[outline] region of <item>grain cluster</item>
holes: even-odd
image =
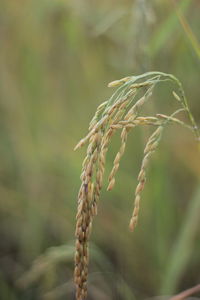
[[[83,146],[87,143],[88,145],[86,155],[82,165],[81,184],[78,196],[78,205],[76,219],[76,229],[75,233],[76,239],[74,280],[76,285],[76,300],[85,300],[87,297],[87,281],[88,275],[89,253],[88,241],[92,228],[93,219],[97,212],[98,202],[102,188],[106,159],[106,155],[112,136],[117,130],[121,130],[121,144],[113,162],[113,166],[108,179],[108,185],[107,190],[112,190],[115,184],[116,174],[119,168],[120,161],[125,151],[128,135],[131,130],[137,126],[150,126],[155,129],[148,140],[144,150],[144,155],[138,177],[138,183],[135,190],[134,205],[130,220],[129,227],[132,232],[137,224],[141,197],[145,185],[147,168],[150,160],[153,154],[158,147],[165,127],[169,124],[178,124],[187,128],[194,132],[196,138],[199,142],[199,132],[191,112],[180,81],[172,75],[159,72],[149,72],[138,76],[131,76],[116,80],[108,84],[108,87],[118,88],[110,99],[99,105],[89,125],[88,134],[76,145],[75,150]],[[179,106],[179,108],[169,116],[162,114],[158,114],[155,116],[141,116],[142,109],[146,102],[152,98],[153,91],[156,85],[164,81],[173,81],[177,86],[177,93],[173,91],[173,96]],[[190,123],[189,125],[174,116],[184,110],[188,116]]]

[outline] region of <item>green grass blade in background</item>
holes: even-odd
[[[180,233],[172,249],[167,262],[167,267],[163,282],[161,288],[161,294],[172,294],[177,291],[177,287],[179,283],[180,279],[182,275],[186,270],[190,260],[193,252],[195,239],[197,231],[199,227],[200,205],[200,185],[198,185],[197,189],[193,197],[190,201],[188,205],[188,209],[185,216],[183,220],[184,224],[180,230]]]
[[[174,5],[176,14],[179,20],[180,24],[182,27],[194,51],[199,59],[200,59],[200,45],[196,36],[193,32],[189,24],[179,8],[177,6],[175,1],[173,0],[172,1]]]
[[[171,38],[172,33],[176,26],[177,27],[178,26],[178,22],[177,17],[175,11],[172,11],[168,17],[157,27],[156,31],[152,37],[151,39],[148,47],[148,51],[151,56],[156,56],[161,49],[165,47],[166,47],[167,40]],[[179,9],[182,11],[186,11],[191,3],[191,0],[182,0],[181,2],[180,0]]]

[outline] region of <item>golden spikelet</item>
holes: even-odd
[[[117,172],[119,167],[120,161],[125,151],[126,144],[128,136],[128,133],[130,129],[137,125],[135,122],[135,126],[133,122],[132,126],[126,126],[126,127],[122,129],[121,138],[121,145],[119,150],[114,160],[113,167],[110,174],[108,179],[109,183],[107,189],[109,192],[114,187],[115,181],[115,176]],[[131,108],[127,113],[124,118],[125,121],[130,122],[135,120],[142,107],[149,97],[150,95],[151,97],[151,92],[148,91],[148,93],[139,99]]]
[[[150,137],[146,145],[144,152],[145,156],[144,156],[138,178],[139,183],[138,184],[135,191],[135,196],[134,207],[131,219],[130,220],[129,227],[132,232],[134,230],[136,225],[137,225],[139,209],[141,197],[141,192],[143,191],[146,180],[146,170],[151,156],[158,146],[161,136],[163,129],[162,125],[161,127],[160,125]]]
[[[131,128],[124,128],[122,129],[121,138],[121,145],[119,150],[114,160],[114,162],[113,167],[108,179],[109,181],[109,183],[107,189],[109,192],[114,187],[115,181],[115,176],[119,167],[119,163],[123,155],[125,150],[126,144],[128,134],[128,130]]]
[[[76,295],[77,300],[86,299],[87,293],[87,286],[88,264],[88,260],[89,256],[88,251],[88,240],[91,228],[92,216],[90,212],[89,207],[92,198],[93,188],[93,184],[91,180],[92,177],[93,167],[96,159],[95,150],[96,139],[93,139],[92,144],[87,148],[89,149],[88,154],[90,158],[85,162],[81,178],[82,178],[82,183],[81,188],[79,192],[78,204],[76,229],[75,233],[76,237],[75,265],[74,280],[77,286]]]
[[[181,100],[179,96],[177,95],[175,91],[172,92],[172,93],[174,97],[177,101],[181,102]]]
[[[130,77],[126,77],[122,78],[123,79],[113,81],[108,84],[108,87],[116,87],[120,86],[128,81],[129,81]]]

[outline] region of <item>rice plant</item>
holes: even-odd
[[[107,190],[112,190],[115,184],[115,177],[119,167],[120,161],[124,153],[129,132],[137,126],[150,126],[155,129],[148,140],[144,150],[144,157],[141,164],[141,168],[138,177],[138,184],[135,190],[134,204],[133,211],[130,217],[129,227],[132,232],[138,223],[138,218],[141,196],[146,180],[146,171],[150,160],[153,154],[158,147],[162,137],[164,129],[169,125],[173,125],[177,124],[190,130],[194,135],[198,143],[200,142],[200,133],[189,107],[181,82],[173,75],[155,71],[142,74],[138,76],[130,76],[109,83],[108,87],[117,88],[109,100],[105,101],[97,108],[96,112],[89,125],[88,134],[76,145],[75,150],[83,146],[88,143],[87,153],[82,165],[81,184],[78,196],[78,206],[76,218],[76,242],[74,278],[76,286],[76,300],[85,300],[87,296],[87,282],[89,257],[88,242],[92,227],[92,222],[95,215],[97,215],[97,208],[103,181],[107,151],[112,137],[117,130],[121,129],[121,144],[114,160],[112,169],[108,179],[108,186]],[[163,81],[171,81],[176,85],[177,91],[172,92],[173,98],[177,101],[179,108],[170,115],[158,114],[155,116],[145,116],[141,115],[142,109],[146,102],[151,99],[155,86]],[[185,112],[188,117],[189,123],[185,123],[175,116],[181,112]]]

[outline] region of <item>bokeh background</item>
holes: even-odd
[[[128,0],[124,1],[70,0],[1,0],[0,21],[0,214],[0,242],[0,298],[4,300],[63,299],[74,299],[73,264],[75,218],[81,168],[86,148],[74,153],[73,148],[80,138],[86,134],[89,122],[97,106],[111,96],[112,90],[107,88],[107,82],[126,76],[156,70],[172,73],[182,81],[193,113],[199,124],[200,118],[199,86],[200,62],[200,48],[198,42],[200,38],[200,0],[171,1],[167,0]],[[119,145],[119,134],[115,137],[107,156],[106,174],[97,217],[94,222],[90,248],[91,252],[88,300],[121,300],[144,299],[160,295],[171,295],[190,287],[200,282],[200,183],[200,155],[195,141],[190,132],[177,126],[167,129],[158,151],[154,156],[148,171],[148,179],[143,195],[138,226],[134,234],[129,232],[128,225],[133,206],[134,193],[144,145],[150,133],[149,129],[141,128],[130,134],[126,151],[121,163],[116,185],[112,192],[106,192],[107,177]],[[177,106],[171,95],[172,86],[166,83],[157,88],[147,111],[152,114],[172,112]]]

